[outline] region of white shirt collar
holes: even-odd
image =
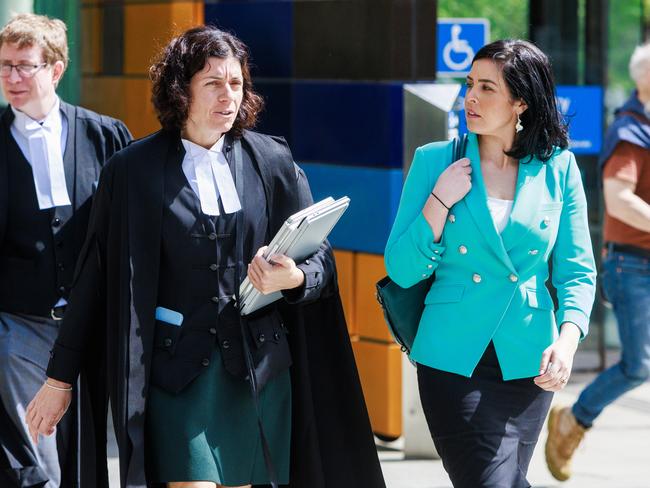
[[[42,120],[35,120],[23,112],[11,106],[15,118],[14,123],[17,130],[22,134],[26,135],[31,131],[43,127],[60,132],[62,124],[62,115],[60,111],[60,99],[56,97],[55,103],[51,109]]]
[[[222,152],[224,146],[225,140],[225,133],[215,144],[208,149],[195,143],[191,141],[186,139],[182,139],[182,143],[186,151],[192,158],[197,160],[205,155],[205,154],[210,153],[217,155]]]

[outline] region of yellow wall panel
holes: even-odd
[[[339,288],[344,310],[349,333],[352,337],[358,335],[358,331],[355,326],[354,307],[354,280],[355,276],[354,265],[354,253],[350,251],[345,251],[335,250],[334,252],[337,268]]]
[[[125,123],[135,138],[140,138],[157,130],[161,127],[158,122],[150,100],[151,96],[151,85],[149,80],[144,78],[102,77],[82,77],[82,101],[81,105],[97,112],[120,119]]]
[[[355,253],[355,290],[354,301],[355,325],[361,338],[368,338],[388,342],[393,341],[389,331],[385,323],[382,311],[376,299],[376,292],[375,283],[386,275],[383,256],[379,255],[360,253]]]
[[[184,2],[140,4],[124,5],[124,74],[146,74],[154,58],[168,42],[172,37],[191,27],[204,23],[204,2],[188,1]]]
[[[81,46],[81,70],[83,74],[93,74],[100,73],[102,68],[102,8],[89,6],[81,8],[81,34],[80,38]]]
[[[360,340],[352,343],[354,353],[373,430],[376,434],[389,438],[398,438],[402,432],[402,360],[400,347],[394,344],[385,344]]]

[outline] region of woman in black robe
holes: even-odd
[[[285,141],[250,131],[263,104],[251,87],[247,47],[231,34],[206,26],[191,29],[171,42],[151,70],[154,104],[163,130],[132,144],[106,164],[95,199],[88,236],[65,319],[51,356],[47,381],[62,391],[43,387],[27,410],[34,437],[51,432],[70,401],[67,389],[82,369],[103,369],[102,358],[83,354],[95,340],[106,342],[108,387],[119,446],[122,487],[135,487],[167,483],[172,487],[242,486],[273,483],[315,487],[384,487],[338,296],[333,255],[327,242],[304,262],[296,263],[286,256],[273,256],[271,265],[259,254],[288,216],[313,203],[305,175],[294,163]],[[265,293],[282,290],[285,299],[240,321],[234,296],[246,273],[255,287]],[[101,430],[105,393],[98,382],[95,391],[96,429]],[[98,446],[95,462],[102,462],[102,447]],[[98,485],[105,486],[102,470],[98,470]]]

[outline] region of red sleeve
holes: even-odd
[[[612,178],[617,178],[632,183],[636,185],[647,155],[645,149],[628,142],[620,142],[616,147],[610,158],[606,161],[603,172],[603,179]]]

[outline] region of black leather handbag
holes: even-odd
[[[395,283],[387,276],[376,283],[376,297],[382,309],[388,327],[394,339],[401,347],[402,351],[409,355],[413,344],[424,308],[424,300],[435,278],[435,272],[430,278],[423,280],[408,288],[403,288]],[[451,164],[464,156],[467,142],[467,136],[463,134],[462,138],[457,137],[452,140],[452,157]]]

